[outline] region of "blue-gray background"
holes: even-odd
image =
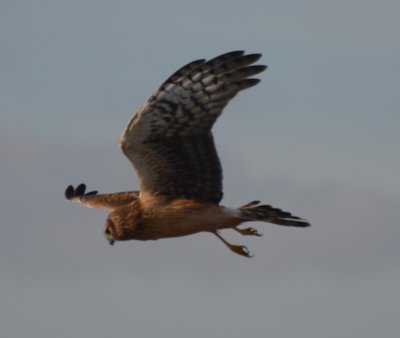
[[[347,0],[343,1],[176,1],[54,1],[1,0],[0,5],[0,150],[1,161],[0,310],[0,335],[8,338],[33,337],[215,337],[394,338],[399,336],[400,235],[399,84],[400,59],[398,1]],[[262,53],[269,70],[261,75],[262,84],[237,96],[215,126],[216,142],[224,168],[225,205],[236,206],[257,198],[307,218],[314,224],[310,229],[293,229],[258,223],[254,225],[264,233],[263,238],[248,238],[225,234],[232,242],[247,244],[256,256],[250,260],[231,254],[217,239],[207,234],[148,243],[129,242],[110,247],[101,235],[106,214],[64,202],[63,191],[68,184],[87,183],[89,188],[110,192],[137,188],[137,181],[131,166],[118,149],[118,139],[126,122],[165,78],[182,65],[196,58],[208,58],[235,49]]]

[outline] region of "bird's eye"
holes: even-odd
[[[107,227],[104,232],[106,237],[108,238],[112,238],[113,237],[112,230],[111,231],[110,227]]]

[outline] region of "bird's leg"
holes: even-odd
[[[250,254],[250,252],[246,246],[234,245],[228,242],[216,231],[212,231],[212,233],[220,239],[231,251],[235,253],[249,258],[253,257],[254,256]]]
[[[262,235],[263,234],[257,231],[259,230],[249,227],[250,228],[241,229],[237,227],[233,227],[232,229],[236,231],[242,235],[247,236],[256,236],[261,237]]]

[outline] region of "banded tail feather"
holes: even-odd
[[[241,213],[240,217],[245,221],[262,221],[279,225],[299,227],[307,227],[311,225],[305,220],[293,215],[290,213],[277,208],[275,208],[269,205],[257,205],[261,202],[257,201],[253,201],[243,206],[238,209]]]

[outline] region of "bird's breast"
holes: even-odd
[[[208,203],[201,203],[188,200],[176,200],[152,212],[146,220],[141,229],[141,239],[146,240],[152,240],[171,237],[179,237],[206,231],[215,231],[215,230],[228,227],[232,219],[232,215],[226,212],[224,208],[214,204]]]

